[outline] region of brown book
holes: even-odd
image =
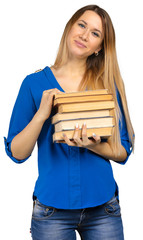
[[[100,102],[90,102],[76,103],[62,104],[58,105],[58,111],[59,113],[70,112],[87,111],[96,110],[109,109],[113,109],[115,107],[114,102],[115,101],[102,101]]]
[[[106,110],[102,110],[88,111],[84,111],[68,113],[57,113],[53,116],[51,120],[52,124],[54,124],[60,121],[67,120],[85,119],[89,118],[104,117],[114,116],[114,111],[112,110],[108,110],[108,109]]]
[[[69,97],[75,97],[82,96],[97,95],[104,94],[108,94],[108,90],[106,89],[101,89],[97,90],[89,90],[85,91],[71,92],[67,92],[59,93],[55,95],[54,99]]]
[[[109,94],[108,89],[100,89],[98,90],[84,91],[64,93],[56,94],[54,99],[55,115],[51,118],[52,124],[55,124],[55,132],[53,135],[53,141],[64,142],[62,134],[65,133],[67,134],[68,138],[72,140],[75,129],[75,126],[78,122],[79,126],[79,133],[81,138],[82,126],[84,122],[86,122],[87,128],[87,136],[92,139],[92,132],[102,137],[107,138],[112,135],[112,131],[115,125],[114,112],[115,105],[112,94]]]
[[[57,104],[70,103],[77,103],[86,102],[101,101],[108,101],[113,100],[113,98],[112,94],[101,94],[99,95],[88,95],[82,96],[68,97],[58,98],[54,100],[53,106],[56,106]]]
[[[83,120],[83,119],[70,120],[66,121],[61,121],[56,124],[55,125],[55,132],[59,132],[65,130],[74,130],[77,123],[78,123],[79,127],[79,129],[81,129],[83,124],[85,121],[87,128],[96,128],[109,127],[113,127],[115,124],[114,118],[112,117],[104,117],[102,118],[96,118],[88,119],[84,119],[84,121]]]
[[[104,128],[93,128],[87,129],[87,136],[90,138],[92,138],[92,134],[94,133],[98,135],[102,138],[107,138],[111,136],[112,134],[113,127],[108,127]],[[62,142],[64,142],[63,137],[62,133],[63,134],[64,132],[71,141],[73,139],[74,131],[75,130],[70,130],[68,131],[55,132],[53,135],[53,142],[57,141]],[[82,131],[83,130],[79,129],[79,137],[82,138],[82,134],[81,136]]]

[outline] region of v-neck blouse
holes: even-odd
[[[113,175],[112,167],[110,161],[110,160],[104,158],[85,148],[80,147],[70,146],[64,143],[53,143],[52,136],[54,132],[54,125],[51,124],[51,118],[54,113],[53,109],[49,118],[45,121],[40,134],[37,140],[38,152],[38,165],[39,175],[35,184],[33,195],[33,197],[38,199],[41,203],[45,205],[63,209],[80,209],[90,207],[94,207],[103,204],[111,199],[116,192],[118,198],[118,187]],[[16,163],[24,163],[30,156],[27,159],[19,160],[12,156],[11,147],[12,139],[28,125],[39,108],[43,91],[49,89],[56,88],[64,92],[62,88],[59,84],[50,68],[48,66],[39,72],[30,74],[26,76],[21,85],[13,110],[10,122],[8,134],[7,138],[4,138],[5,142],[5,149],[8,156]],[[127,157],[125,161],[119,163],[122,164],[126,163],[131,152],[131,147],[129,141],[125,120],[120,97],[118,92],[117,96],[122,115],[122,122],[119,123],[121,142],[127,152]]]
[[[51,83],[51,84],[55,85],[53,84],[56,84],[56,87],[53,88],[58,88],[60,91],[65,92],[64,90],[59,83],[56,78],[54,74],[50,68],[49,67],[45,67],[44,71],[45,69],[45,73],[47,78]]]

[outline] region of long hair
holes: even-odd
[[[118,155],[120,154],[119,147],[121,142],[119,130],[119,120],[121,116],[120,110],[117,99],[117,93],[116,88],[118,89],[120,96],[124,112],[127,127],[129,138],[132,148],[134,148],[134,132],[130,118],[127,103],[124,85],[120,72],[117,59],[115,43],[115,33],[113,25],[110,17],[107,12],[103,9],[96,5],[88,5],[78,10],[71,18],[66,25],[62,36],[57,55],[55,62],[53,66],[56,69],[60,68],[63,65],[68,61],[68,57],[67,38],[68,34],[72,27],[75,22],[82,16],[85,11],[89,10],[93,11],[101,17],[103,28],[103,35],[104,37],[102,43],[102,48],[97,57],[94,53],[88,57],[86,61],[86,67],[84,75],[79,88],[80,91],[88,90],[97,89],[100,83],[102,83],[103,87],[113,94],[114,99],[115,103],[115,127],[111,138],[110,139],[110,143],[115,154]]]

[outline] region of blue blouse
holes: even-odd
[[[38,145],[38,163],[39,175],[35,185],[33,196],[39,199],[40,202],[48,206],[64,209],[78,209],[98,206],[110,200],[116,192],[118,197],[118,187],[114,178],[110,161],[85,148],[79,147],[69,146],[63,143],[53,143],[52,136],[54,132],[54,125],[51,124],[51,118],[54,114],[52,109],[50,117],[45,122],[37,141]],[[7,155],[16,163],[22,163],[27,160],[30,156],[28,158],[21,160],[14,158],[11,151],[11,142],[14,137],[25,128],[32,119],[39,107],[43,91],[49,89],[56,88],[64,92],[63,90],[57,81],[50,68],[47,66],[42,71],[28,75],[26,77],[22,83],[19,93],[14,106],[11,118],[7,140],[5,137],[5,147]],[[118,162],[121,164],[125,164],[132,150],[130,145],[125,121],[120,97],[118,92],[117,96],[122,115],[122,123],[119,124],[120,130],[121,142],[127,152],[127,159],[123,162]]]

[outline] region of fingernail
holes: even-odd
[[[62,133],[63,137],[67,136],[63,133],[63,135]]]
[[[96,134],[95,133],[91,134],[95,137],[96,137]]]
[[[86,122],[84,122],[84,126],[86,126]]]
[[[76,122],[76,128],[80,127],[79,126],[78,122],[77,124]]]

